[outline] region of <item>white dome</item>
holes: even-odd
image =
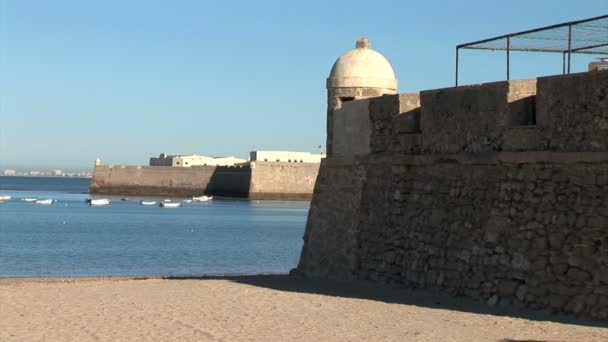
[[[392,67],[386,58],[376,51],[371,49],[368,39],[362,38],[357,41],[355,49],[348,52],[336,60],[332,68],[327,83],[327,88],[352,87],[361,87],[397,89],[397,81]]]

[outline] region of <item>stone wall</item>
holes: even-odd
[[[203,193],[215,171],[216,167],[212,166],[197,166],[189,168],[175,168],[167,166],[122,166],[100,165],[95,167],[89,190],[90,193],[101,194],[136,195],[150,195],[161,196],[165,195],[182,196],[197,196]]]
[[[335,110],[333,114],[334,127],[333,150],[333,155],[338,156],[367,155],[370,151],[370,133],[369,107],[370,101],[362,98],[362,100],[346,102],[342,104],[341,108]]]
[[[494,304],[498,302],[519,303],[532,307],[557,309],[608,320],[608,153],[589,155],[542,153],[511,154],[502,152],[480,158],[408,157],[384,157],[350,162],[336,159],[327,160],[322,167],[309,214],[303,251],[298,269],[306,275],[346,279],[367,279],[386,283],[445,288],[452,293],[468,295]]]
[[[394,89],[380,88],[352,87],[332,87],[328,87],[327,97],[328,101],[327,106],[327,130],[326,153],[329,157],[333,154],[334,132],[334,112],[342,108],[342,105],[351,101],[381,96],[384,94],[393,94],[396,92]]]
[[[474,297],[493,305],[504,302],[573,313],[608,321],[608,151],[604,123],[608,118],[606,92],[608,88],[608,72],[591,74],[567,75],[528,81],[515,81],[422,92],[418,94],[387,95],[370,99],[368,109],[369,154],[328,158],[322,163],[311,206],[299,265],[295,272],[306,276],[369,280],[413,286],[442,288],[452,293]]]
[[[96,166],[94,172],[89,189],[90,193],[97,194],[153,196],[181,196],[185,197],[196,196],[204,194],[218,196],[263,199],[310,200],[320,165],[312,163],[252,162],[250,166],[194,166],[187,168],[159,166],[114,166],[104,165]]]
[[[310,199],[312,194],[319,169],[319,163],[303,163],[271,162],[256,161],[251,163],[251,182],[249,192],[249,197],[253,199]]]
[[[608,151],[608,70],[588,73],[575,74],[568,77],[555,76],[539,78],[537,102],[544,104],[538,108],[538,123],[542,138],[543,148],[558,151]]]

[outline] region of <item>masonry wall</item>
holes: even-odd
[[[106,165],[96,166],[89,189],[89,193],[100,194],[143,196],[182,196],[187,197],[205,194],[216,196],[261,199],[310,200],[319,169],[319,163],[259,162],[252,162],[250,166],[193,166],[188,168],[159,166],[112,166]]]
[[[313,163],[263,162],[262,161],[251,162],[251,182],[249,192],[249,197],[253,199],[311,199],[315,183],[319,170],[319,163]]]
[[[295,272],[308,276],[368,280],[422,287],[431,287],[480,299],[491,305],[504,302],[573,313],[608,321],[608,150],[605,145],[606,131],[601,123],[608,119],[605,94],[608,88],[608,72],[543,78],[536,81],[502,82],[475,86],[378,97],[368,100],[370,153],[327,158],[322,164],[311,205],[300,262]]]
[[[203,194],[207,187],[215,171],[216,167],[212,166],[196,166],[188,168],[175,168],[167,166],[119,166],[101,165],[95,167],[89,190],[90,193],[99,194],[142,195],[146,195],[161,196],[165,195],[180,196],[197,196]]]
[[[542,145],[544,149],[559,151],[608,151],[608,71],[599,71],[597,72],[575,74],[568,77],[553,76],[539,79],[537,101],[543,104],[538,109],[537,113]]]

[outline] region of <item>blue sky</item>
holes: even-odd
[[[149,157],[163,152],[246,156],[254,146],[258,149],[314,151],[325,140],[326,78],[335,59],[352,48],[357,37],[367,36],[375,49],[384,54],[394,67],[401,92],[452,86],[454,79],[454,49],[457,44],[511,32],[608,13],[608,0],[557,1],[553,0],[469,1],[278,1],[184,1],[130,1],[0,0],[0,168],[90,168],[97,157],[114,164],[146,164]],[[462,84],[504,79],[504,52],[486,52],[464,51],[461,61]],[[534,55],[518,53],[512,55],[512,78],[525,78],[561,72],[561,56],[550,54]],[[582,71],[591,58],[576,56],[572,71]]]

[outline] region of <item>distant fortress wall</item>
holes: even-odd
[[[207,188],[210,181],[216,170],[216,166],[195,166],[188,168],[176,168],[168,166],[123,166],[99,165],[95,167],[89,190],[90,193],[99,194],[144,195],[155,195],[162,196],[166,195],[185,196],[190,196],[201,195]]]
[[[251,177],[250,198],[280,199],[290,198],[294,199],[311,199],[320,164],[318,163],[300,163],[278,162],[269,162],[257,161],[251,163]]]
[[[378,97],[346,102],[333,113],[333,154],[322,161],[309,214],[300,261],[296,272],[307,276],[346,279],[364,279],[386,283],[444,289],[448,292],[478,298],[492,305],[503,302],[568,312],[608,321],[608,70],[589,73],[544,77],[537,80],[503,82]]]
[[[264,199],[284,199],[295,200],[311,198],[319,167],[319,163],[259,162],[253,162],[249,165],[237,166],[194,166],[186,168],[163,166],[119,166],[99,165],[95,168],[89,191],[94,194],[103,194],[153,196],[196,196],[204,194],[219,196]]]

